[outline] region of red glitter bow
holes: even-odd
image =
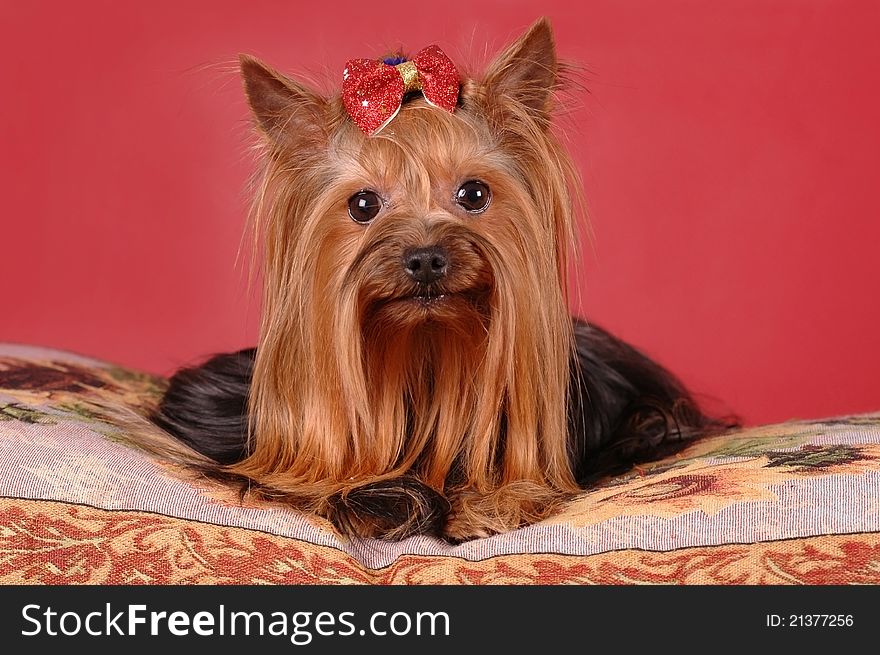
[[[404,95],[409,91],[420,90],[428,103],[450,112],[454,111],[457,102],[460,82],[457,70],[452,62],[438,46],[430,45],[417,53],[411,60],[392,66],[380,60],[356,59],[347,61],[343,76],[342,97],[347,112],[365,134],[373,135],[386,126],[396,115],[400,109]]]

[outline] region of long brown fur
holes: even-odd
[[[430,106],[421,97],[409,99],[391,123],[376,136],[366,138],[347,116],[339,96],[326,98],[247,56],[240,61],[245,87],[261,138],[264,165],[252,210],[263,281],[263,311],[259,341],[247,374],[247,441],[240,457],[223,463],[179,446],[162,445],[161,452],[220,477],[241,480],[261,494],[327,517],[350,534],[396,538],[423,531],[461,539],[504,531],[542,519],[581,489],[573,465],[569,414],[575,345],[567,288],[568,262],[574,251],[577,174],[550,126],[555,94],[562,82],[549,23],[542,19],[491,63],[487,73],[463,80],[459,105],[453,115]],[[413,302],[416,289],[399,262],[407,248],[444,246],[450,257],[449,272],[436,291],[445,298],[433,303]],[[472,216],[454,203],[453,194],[464,181],[477,179],[489,184],[493,199],[484,213]],[[376,190],[386,203],[374,221],[364,226],[347,217],[347,200],[362,188]],[[157,422],[173,432],[177,422],[167,409]]]
[[[253,214],[264,246],[264,312],[250,398],[251,455],[229,469],[267,487],[296,494],[312,511],[326,512],[328,499],[374,482],[411,474],[449,499],[466,532],[497,532],[546,517],[559,499],[578,491],[567,458],[566,396],[572,338],[565,283],[566,261],[574,230],[570,196],[573,168],[548,126],[551,94],[558,82],[549,27],[542,21],[498,59],[481,81],[464,82],[460,108],[452,115],[413,99],[377,137],[365,138],[345,114],[340,98],[324,99],[247,58],[242,63],[248,95],[265,137],[266,165]],[[455,270],[443,286],[449,297],[442,307],[427,310],[405,299],[414,293],[399,264],[402,250],[435,244],[447,247]],[[346,218],[347,198],[364,187],[380,191],[388,205],[382,216],[366,228]],[[486,181],[494,193],[491,207],[479,217],[469,216],[451,201],[455,188],[470,178]],[[273,92],[289,100],[266,103],[265,76],[282,83]]]

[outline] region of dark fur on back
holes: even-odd
[[[703,414],[697,403],[681,382],[668,371],[633,347],[596,326],[577,319],[574,323],[576,364],[572,368],[569,398],[569,444],[573,470],[579,483],[584,487],[599,478],[623,472],[636,463],[659,459],[680,450],[696,438],[735,427],[736,419],[716,419]]]
[[[569,393],[569,449],[571,465],[578,483],[584,488],[604,477],[626,471],[636,463],[654,460],[677,452],[694,439],[737,426],[735,419],[718,420],[705,415],[679,380],[636,349],[597,326],[574,319],[575,349]],[[221,465],[238,462],[248,454],[247,403],[256,349],[252,348],[215,356],[200,366],[181,369],[173,377],[152,421],[195,450]],[[355,534],[364,517],[383,527],[383,536],[396,539],[419,533],[439,535],[451,509],[444,496],[411,476],[368,484],[331,499],[330,519],[346,534]],[[228,482],[231,477],[219,468],[203,472]],[[263,496],[283,501],[284,497],[262,489]],[[246,479],[239,482],[256,490]]]
[[[231,464],[247,456],[247,401],[251,380],[256,349],[250,348],[234,353],[216,355],[202,365],[178,370],[172,377],[158,410],[151,418],[159,427],[172,434],[190,447],[220,464]]]

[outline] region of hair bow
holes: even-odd
[[[343,74],[342,97],[347,112],[364,133],[372,136],[383,128],[397,115],[406,93],[420,90],[428,103],[450,112],[454,111],[458,97],[460,80],[455,66],[437,45],[430,45],[417,53],[411,60],[391,65],[388,60],[353,59],[348,61]]]

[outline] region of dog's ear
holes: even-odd
[[[253,57],[239,54],[240,69],[248,102],[256,120],[259,131],[272,143],[279,145],[297,146],[309,141],[321,140],[324,135],[327,101],[320,96],[299,83],[286,77]]]
[[[500,54],[490,66],[484,79],[483,85],[486,97],[513,101],[526,108],[535,116],[541,119],[546,119],[549,112],[553,92],[558,82],[558,63],[552,29],[548,18],[540,18],[519,38]]]

